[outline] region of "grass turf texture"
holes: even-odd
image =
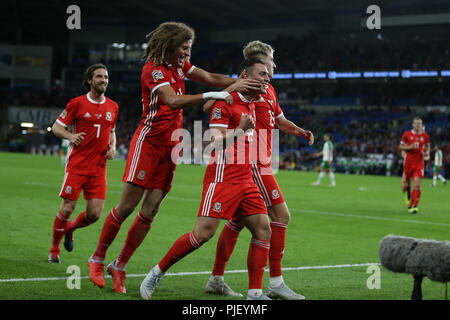
[[[108,167],[108,192],[102,217],[94,225],[75,231],[75,250],[68,254],[61,243],[61,265],[47,263],[47,256],[50,248],[53,220],[60,207],[59,193],[64,169],[58,157],[36,156],[24,154],[0,153],[0,215],[2,230],[0,234],[0,300],[23,299],[118,299],[139,299],[139,285],[151,266],[159,261],[179,236],[192,230],[195,222],[201,198],[202,182],[205,167],[190,165],[178,165],[172,190],[164,201],[150,232],[127,266],[126,295],[115,293],[112,289],[112,279],[107,277],[105,288],[99,289],[88,280],[87,260],[95,249],[104,220],[112,207],[118,203],[121,193],[125,161],[110,161]],[[337,188],[328,188],[329,180],[327,175],[318,188],[310,185],[317,177],[317,173],[286,171],[279,171],[276,176],[291,212],[291,221],[288,228],[283,266],[287,268],[372,263],[379,262],[378,251],[380,240],[387,234],[442,240],[449,240],[450,216],[449,188],[440,184],[432,189],[429,178],[423,181],[419,215],[408,214],[400,188],[401,181],[399,177],[336,175]],[[411,275],[393,273],[381,267],[381,288],[369,290],[366,284],[371,273],[367,273],[367,265],[354,267],[289,270],[284,271],[283,277],[288,285],[311,300],[409,300],[412,290],[413,280]],[[209,274],[165,276],[151,299],[175,300],[222,299],[220,297],[203,293]],[[172,267],[170,273],[210,271],[214,260],[216,244],[221,227],[213,239]],[[250,233],[244,229],[226,270],[245,270]],[[66,268],[75,264],[81,268],[81,289],[68,290],[65,279],[38,281],[4,281],[5,279],[67,277]],[[130,225],[137,213],[133,213],[123,224],[120,232],[108,251],[105,264],[116,258],[123,244]],[[423,299],[444,299],[445,285],[424,278],[423,286]],[[246,295],[248,280],[246,272],[226,273],[225,279],[233,289]],[[71,219],[86,209],[82,195]],[[268,273],[264,274],[264,290],[268,283]]]

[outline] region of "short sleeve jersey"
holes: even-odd
[[[435,153],[434,161],[434,165],[437,166],[442,166],[443,159],[443,155],[441,150],[439,148]]]
[[[256,124],[255,128],[258,140],[258,165],[263,166],[271,166],[272,142],[272,134],[276,123],[276,119],[283,115],[282,109],[279,105],[277,96],[275,90],[272,85],[268,84],[267,93],[261,96],[259,100],[255,101]],[[260,149],[262,146],[266,151]]]
[[[149,61],[144,65],[141,76],[142,96],[142,114],[139,129],[143,138],[150,138],[151,143],[159,145],[176,145],[179,141],[172,141],[172,132],[177,129],[182,128],[182,109],[173,110],[160,99],[156,93],[156,89],[169,84],[178,95],[185,95],[185,76],[189,75],[195,68],[189,61],[185,61],[182,67],[173,65],[162,64],[157,66],[153,61]]]
[[[415,148],[406,151],[405,164],[409,164],[413,165],[418,164],[423,164],[424,159],[423,158],[423,153],[425,144],[429,143],[429,137],[427,133],[423,132],[416,134],[413,130],[409,130],[404,133],[401,140],[401,144],[409,146],[409,145],[413,144]]]
[[[333,159],[333,149],[334,147],[331,141],[328,141],[324,143],[323,150],[323,161],[332,161]]]
[[[253,182],[252,178],[250,156],[250,142],[254,137],[253,130],[234,140],[233,145],[228,146],[225,150],[212,151],[210,161],[205,173],[204,183],[209,183],[214,182],[218,183],[222,182],[231,183],[244,183]],[[247,100],[238,92],[232,92],[233,102],[231,106],[222,101],[216,101],[210,112],[210,129],[217,128],[226,128],[232,130],[236,129],[239,125],[242,114],[250,114],[255,120],[255,110],[254,103]]]
[[[118,104],[112,100],[106,97],[100,103],[90,98],[89,93],[70,100],[63,112],[61,113],[56,122],[65,127],[73,133],[86,133],[83,140],[79,145],[69,144],[66,160],[66,172],[73,172],[82,175],[98,176],[106,174],[106,161],[105,156],[107,152],[111,132],[115,129],[116,122],[119,110]]]

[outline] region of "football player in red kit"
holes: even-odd
[[[271,300],[262,293],[262,283],[264,271],[268,258],[270,243],[270,227],[265,204],[260,192],[252,177],[250,158],[250,142],[253,137],[253,130],[246,131],[254,127],[254,105],[253,100],[258,100],[260,91],[256,91],[251,94],[242,94],[238,92],[232,92],[233,103],[230,107],[220,100],[215,103],[210,114],[210,128],[214,128],[211,133],[214,149],[211,155],[210,162],[206,170],[203,185],[203,193],[196,224],[192,232],[185,234],[176,241],[161,261],[152,268],[142,283],[140,289],[141,297],[146,300],[150,299],[158,283],[168,269],[174,264],[212,238],[220,223],[221,219],[234,219],[248,228],[252,235],[247,261],[249,281],[248,300]],[[262,60],[254,58],[245,61],[243,65],[243,77],[250,77],[259,81],[263,84],[267,84],[269,80],[269,73]]]
[[[429,159],[430,147],[429,135],[423,131],[422,119],[419,117],[415,117],[412,124],[413,129],[405,132],[402,137],[398,150],[405,151],[402,185],[402,191],[410,193],[410,201],[408,207],[408,211],[413,214],[418,213],[418,206],[421,195],[421,183],[424,176],[424,160]],[[410,189],[412,179],[412,192]]]
[[[303,300],[305,297],[293,291],[283,281],[281,263],[285,249],[286,230],[290,219],[290,213],[279,186],[272,171],[271,164],[272,142],[272,132],[276,125],[279,129],[288,134],[299,136],[307,140],[310,146],[314,141],[313,133],[297,126],[285,117],[279,105],[275,90],[272,85],[268,84],[267,93],[262,95],[255,103],[256,124],[255,129],[258,141],[256,145],[260,148],[266,148],[265,152],[258,152],[257,163],[252,165],[253,178],[260,190],[266,204],[271,222],[272,234],[270,244],[269,260],[270,276],[268,288],[268,297],[292,300]],[[234,291],[224,282],[224,274],[227,263],[236,245],[238,236],[244,226],[230,219],[224,227],[217,243],[216,256],[212,273],[204,291],[210,293],[235,296],[241,296],[241,294]],[[269,77],[273,76],[275,65],[273,55],[274,51],[271,46],[260,41],[252,41],[246,45],[243,51],[244,57],[255,56],[263,60],[269,72]],[[211,102],[207,102],[204,106],[205,111],[209,110]]]
[[[172,133],[182,127],[182,109],[199,105],[210,99],[224,100],[229,104],[233,103],[229,93],[219,92],[208,92],[201,94],[185,95],[185,77],[211,87],[222,88],[232,85],[237,87],[252,88],[252,82],[255,88],[260,88],[260,83],[253,81],[240,81],[218,74],[208,72],[191,64],[189,60],[195,35],[194,30],[185,24],[176,22],[164,22],[146,36],[149,40],[142,58],[145,62],[141,75],[142,97],[142,114],[141,121],[131,141],[123,179],[123,191],[119,202],[111,211],[106,219],[95,251],[88,261],[91,280],[99,287],[105,286],[104,271],[104,261],[108,247],[111,245],[120,229],[122,223],[134,210],[142,200],[141,207],[128,232],[126,240],[118,257],[109,264],[107,269],[113,278],[113,287],[116,292],[125,293],[125,268],[129,260],[146,236],[164,198],[169,191],[175,174],[176,164],[172,159],[172,150],[180,141],[172,138]]]
[[[47,261],[54,263],[60,263],[60,245],[63,235],[65,235],[64,247],[71,252],[74,244],[73,237],[73,232],[78,228],[84,227],[98,220],[103,209],[106,193],[106,172],[107,160],[114,159],[116,146],[115,127],[119,109],[118,104],[104,96],[108,85],[108,73],[106,67],[101,64],[94,64],[86,69],[83,83],[90,89],[88,93],[70,100],[65,109],[52,126],[52,131],[59,137],[70,141],[66,158],[65,174],[60,194],[62,201],[60,210],[54,220],[52,243],[51,249]],[[76,205],[79,195],[82,190],[86,201],[86,211],[82,212],[74,221],[68,221]]]

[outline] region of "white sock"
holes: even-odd
[[[210,281],[217,282],[224,282],[224,276],[215,275],[211,275],[210,280]]]
[[[279,276],[275,277],[270,277],[269,282],[269,286],[273,287],[277,287],[281,285],[283,282],[283,278],[282,276]]]
[[[325,174],[325,172],[320,172],[317,182],[318,183],[320,183],[323,178]]]
[[[330,179],[332,184],[335,184],[335,177],[333,172],[331,172],[330,175]]]
[[[163,275],[165,274],[160,268],[158,263],[154,268],[154,271],[157,276]]]
[[[248,292],[248,296],[254,297],[258,297],[262,295],[262,289],[249,289]]]
[[[437,177],[438,176],[433,176],[433,183],[432,183],[434,187],[436,185]]]
[[[445,178],[440,174],[439,173],[438,177],[443,183],[445,180]]]

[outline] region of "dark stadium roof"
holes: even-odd
[[[277,27],[299,25],[334,29],[338,29],[347,16],[356,19],[366,16],[365,11],[368,5],[376,3],[382,8],[382,15],[394,15],[450,12],[450,2],[446,0],[398,0],[394,1],[382,0],[376,1],[354,0],[342,1],[320,0],[165,0],[124,0],[62,1],[11,0],[2,2],[0,6],[0,43],[33,42],[43,43],[57,41],[67,37],[66,20],[68,16],[65,9],[72,4],[77,4],[81,9],[82,25],[118,25],[126,27],[147,26],[152,27],[166,20],[184,21],[195,28],[197,32],[202,31],[236,30],[247,28]]]

